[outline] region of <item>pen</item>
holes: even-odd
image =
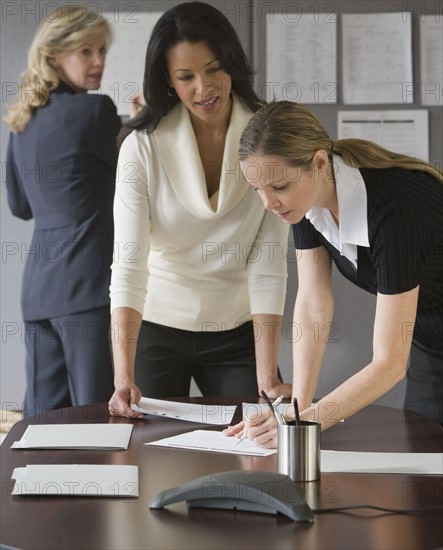
[[[285,396],[281,395],[272,403],[272,407],[275,407],[279,405],[284,398],[284,397]],[[246,433],[243,433],[241,437],[237,439],[236,445],[237,445],[247,437]]]
[[[280,404],[284,397],[285,396],[281,395],[272,403],[273,407],[279,406],[278,405]]]
[[[296,397],[295,398],[294,396],[293,401],[295,416],[296,424],[298,427],[301,423],[299,411],[298,406],[298,401]]]
[[[281,414],[274,406],[264,391],[265,390],[260,390],[260,394],[270,408],[276,418],[278,423],[281,424],[286,424],[286,422],[284,418]]]

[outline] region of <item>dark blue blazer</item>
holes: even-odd
[[[14,215],[25,220],[34,218],[35,226],[31,244],[26,251],[26,263],[23,276],[21,301],[24,321],[45,319],[109,305],[110,268],[113,251],[113,217],[112,213],[117,159],[116,138],[121,125],[114,103],[108,96],[75,92],[64,83],[51,93],[49,103],[35,111],[24,132],[10,135],[7,155],[6,180],[9,207]]]

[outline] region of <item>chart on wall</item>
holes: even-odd
[[[310,104],[337,103],[337,88],[336,67],[337,13],[310,13],[296,14],[284,13],[278,14],[273,12],[268,14],[266,30],[267,53],[266,78],[266,86],[265,95],[268,100],[286,100]]]
[[[427,109],[417,109],[401,110],[376,110],[354,111],[338,111],[338,139],[357,138],[372,141],[391,151],[401,154],[416,157],[425,161],[429,161],[429,137],[428,122],[429,114]]]
[[[419,92],[420,101],[425,105],[434,106],[443,105],[443,16],[428,14],[420,17],[420,48],[421,56],[420,60],[421,72],[421,77],[418,85],[419,89],[413,92]]]
[[[411,14],[404,12],[395,13],[359,14],[344,14],[342,18],[343,92],[343,102],[347,104],[413,103],[413,94],[409,93],[408,89],[412,84],[412,43]]]
[[[142,89],[146,51],[153,27],[163,12],[117,12],[104,12],[104,16],[109,20],[112,26],[114,38],[106,59],[106,65],[102,81],[101,92],[110,96],[116,105],[119,116],[128,116],[130,112],[129,106],[133,97],[142,94]]]

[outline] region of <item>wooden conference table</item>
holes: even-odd
[[[2,488],[0,548],[10,548],[51,550],[176,549],[379,549],[388,550],[441,548],[443,544],[442,510],[410,515],[390,514],[368,510],[317,514],[313,523],[294,522],[285,516],[225,510],[189,509],[183,501],[161,510],[149,510],[149,503],[160,491],[214,472],[243,469],[277,471],[276,455],[260,458],[157,447],[143,447],[143,443],[191,430],[213,427],[154,416],[134,421],[109,416],[106,403],[51,411],[43,418],[34,417],[16,424],[0,447]],[[405,509],[439,505],[443,504],[443,476],[425,476],[390,474],[323,474],[319,482],[302,484],[306,499],[313,509],[363,504]],[[139,498],[122,498],[11,496],[13,485],[11,475],[14,468],[31,464],[57,464],[61,463],[134,464],[139,466]],[[398,452],[443,452],[443,432],[439,424],[422,420],[413,413],[406,415],[401,410],[371,405],[346,421],[322,433],[322,449]],[[98,423],[132,422],[134,427],[128,451],[11,450],[10,445],[21,437],[29,423]],[[227,399],[189,398],[187,402],[235,404],[239,400]]]

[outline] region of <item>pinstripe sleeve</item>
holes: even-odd
[[[294,240],[294,244],[296,249],[307,249],[316,248],[322,245],[322,242],[319,233],[308,219],[304,217],[299,223],[292,225],[293,234]]]

